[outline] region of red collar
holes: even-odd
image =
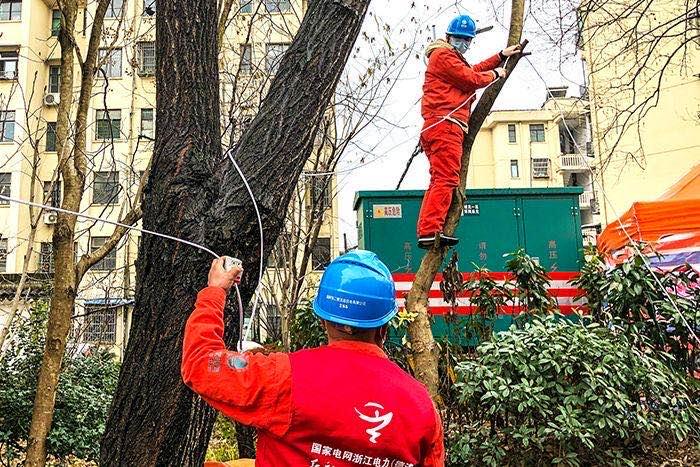
[[[356,351],[383,358],[388,358],[384,351],[379,347],[375,344],[365,342],[346,340],[339,340],[330,343],[327,347],[350,350]]]

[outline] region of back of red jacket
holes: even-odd
[[[268,466],[302,466],[339,467],[363,465],[404,467],[422,465],[429,453],[435,449],[432,445],[441,426],[433,404],[425,388],[384,356],[339,347],[328,346],[315,349],[301,351],[290,355],[292,380],[292,415],[289,429],[282,439],[262,430],[259,434],[257,465]],[[365,344],[374,348],[381,353],[378,347]]]
[[[469,120],[470,108],[475,98],[474,94],[477,90],[486,86],[496,79],[495,73],[490,71],[499,66],[502,58],[497,54],[473,66],[469,65],[457,50],[444,40],[438,40],[427,47],[426,52],[428,61],[423,88],[423,94],[421,106],[421,113],[427,125],[443,117],[449,116],[466,124]]]

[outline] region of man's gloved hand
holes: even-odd
[[[208,287],[219,287],[223,289],[228,293],[234,283],[239,283],[243,272],[242,268],[238,266],[235,266],[229,270],[224,269],[224,258],[218,258],[213,260],[211,266],[208,277]]]
[[[521,52],[521,47],[518,43],[518,45],[513,45],[506,48],[501,51],[500,54],[504,57],[508,57],[516,54]]]
[[[504,78],[507,76],[507,72],[505,68],[499,67],[492,70],[496,75],[496,78]]]

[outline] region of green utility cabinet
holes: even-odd
[[[584,191],[579,186],[541,189],[482,189],[466,190],[466,199],[461,219],[456,234],[461,240],[457,248],[460,267],[463,271],[474,271],[474,265],[487,267],[490,271],[504,271],[506,259],[504,255],[522,247],[532,256],[538,258],[541,265],[548,271],[579,271],[582,259],[582,239],[579,206],[579,195]],[[416,223],[424,191],[363,191],[356,193],[354,206],[357,214],[359,248],[375,251],[392,271],[415,272],[425,251],[416,247]]]
[[[583,259],[583,243],[579,207],[579,195],[584,191],[578,187],[541,189],[483,189],[467,190],[462,216],[456,234],[460,239],[457,249],[460,271],[472,272],[478,267],[485,267],[492,272],[495,280],[505,280],[506,255],[522,247],[548,271],[552,282],[550,291],[564,313],[572,312],[572,299],[576,294],[575,288],[568,281],[579,273]],[[355,208],[357,215],[359,248],[374,251],[391,270],[397,286],[397,299],[403,301],[425,252],[416,246],[416,223],[424,191],[364,191],[356,193]],[[433,321],[433,334],[437,337],[447,337],[464,345],[473,345],[477,342],[464,334],[464,322],[473,311],[467,298],[462,298],[455,311],[442,300],[436,283],[428,295]],[[493,326],[496,331],[508,329],[518,308],[512,307],[498,316]],[[392,333],[392,339],[400,339],[400,335]],[[448,324],[446,316],[452,317]]]

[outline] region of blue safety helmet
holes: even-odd
[[[313,303],[313,308],[316,315],[322,319],[333,323],[366,329],[377,328],[389,322],[398,311],[395,295],[395,286],[389,270],[385,264],[380,261],[376,254],[363,250],[354,250],[333,260],[323,274],[317,295]]]
[[[459,15],[452,20],[449,25],[447,31],[447,35],[464,38],[474,38],[476,35],[476,22],[468,15]]]

